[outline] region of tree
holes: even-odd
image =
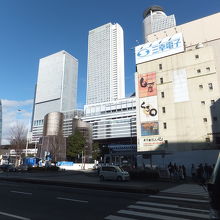
[[[20,123],[16,123],[15,125],[10,128],[9,133],[9,139],[11,147],[11,148],[15,150],[16,156],[16,163],[18,158],[19,159],[20,159],[22,151],[22,150],[26,148],[27,138],[27,129],[24,124]]]
[[[85,138],[84,137],[79,130],[76,130],[75,133],[67,138],[67,158],[73,160],[77,160],[78,156],[81,154],[84,149],[86,142]]]
[[[51,136],[47,137],[49,138],[49,146],[50,152],[52,156],[52,161],[55,162],[62,160],[65,160],[66,156],[66,147],[65,140],[63,136],[64,135],[53,135],[55,136]]]
[[[92,158],[95,160],[99,160],[101,156],[101,153],[100,148],[98,142],[94,142],[92,146]]]

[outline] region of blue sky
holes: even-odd
[[[128,96],[134,92],[134,76],[135,68],[133,47],[137,45],[136,40],[142,43],[142,15],[144,10],[152,5],[159,5],[163,7],[167,15],[175,14],[177,25],[191,21],[215,13],[220,12],[220,0],[185,0],[183,1],[175,0],[83,0],[0,0],[0,69],[0,99],[3,99],[3,111],[4,115],[3,128],[5,136],[10,123],[16,120],[23,120],[26,124],[31,115],[32,107],[32,101],[34,94],[34,88],[37,78],[38,67],[39,59],[46,56],[64,49],[79,60],[78,85],[78,99],[77,97],[78,108],[82,108],[85,102],[86,90],[87,55],[88,31],[109,22],[120,24],[124,30],[125,48],[125,63],[126,95]],[[23,110],[18,112],[19,107]]]

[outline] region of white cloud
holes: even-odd
[[[2,117],[3,121],[2,128],[3,128],[2,135],[2,144],[8,144],[8,136],[10,128],[16,124],[16,123],[20,123],[24,124],[27,128],[30,128],[30,124],[32,113],[32,108],[33,100],[25,100],[21,101],[9,100],[4,100],[3,98],[2,103]]]
[[[2,99],[2,105],[7,108],[10,107],[19,107],[26,106],[32,104],[33,104],[33,100],[32,99],[28,100],[20,101],[10,100]]]

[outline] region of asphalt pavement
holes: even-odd
[[[110,181],[100,181],[96,171],[90,170],[83,171],[61,171],[57,172],[53,171],[37,172],[4,172],[0,173],[0,180],[29,183],[40,184],[63,186],[82,188],[96,189],[105,190],[125,192],[142,193],[154,194],[164,189],[172,187],[181,183],[179,182],[172,182],[168,180],[145,180],[141,181],[135,180],[131,180],[126,182]]]
[[[19,219],[24,220],[58,220],[62,219],[95,220],[103,219],[114,220],[141,220],[145,219],[172,220],[198,220],[209,219],[209,214],[208,195],[204,188],[195,184],[184,183],[168,187],[155,194],[120,192],[101,190],[69,187],[63,186],[27,183],[22,182],[4,181],[0,181],[0,193],[1,197],[0,214],[0,220],[15,220]],[[36,176],[40,177],[39,172]],[[75,174],[77,177],[81,174]],[[60,177],[64,176],[59,174]],[[53,177],[52,173],[50,176]]]

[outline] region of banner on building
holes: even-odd
[[[175,103],[189,101],[189,94],[188,90],[187,77],[186,70],[184,69],[180,69],[173,72],[173,89],[174,101]]]
[[[138,151],[150,151],[163,150],[164,148],[164,141],[163,137],[159,136],[154,136],[156,137],[141,137],[140,139],[140,143],[138,149]]]
[[[157,96],[152,96],[150,97],[140,98],[139,102],[140,118],[140,122],[143,123],[141,122],[157,121],[158,119],[158,114]]]
[[[152,60],[167,56],[174,54],[179,53],[184,51],[184,43],[182,33],[178,33],[170,37],[163,38],[153,42],[149,42],[145,44],[135,47],[135,54],[136,64],[137,64]]]
[[[138,77],[138,86],[139,98],[153,96],[157,95],[156,78],[156,74],[154,71],[153,73],[139,74]]]
[[[145,123],[141,123],[141,136],[159,135],[157,134],[159,134],[159,126],[158,122],[149,122]]]

